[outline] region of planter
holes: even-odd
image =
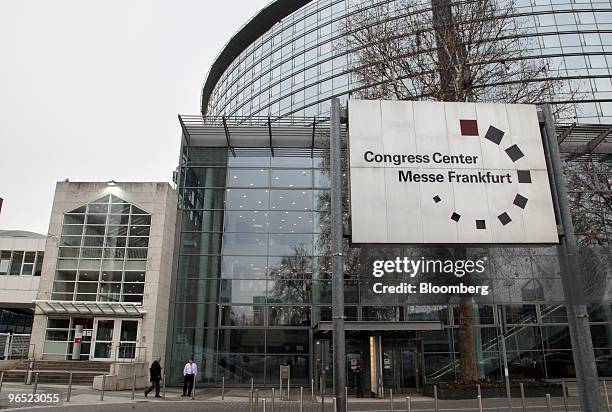
[[[453,387],[445,384],[437,389],[438,399],[476,399],[478,394],[477,385],[464,385]],[[532,381],[524,384],[524,389],[525,397],[545,397],[547,393],[554,397],[563,395],[561,384],[550,383],[534,385]],[[481,392],[482,398],[502,398],[506,397],[506,389],[503,385],[492,387],[485,387],[481,388]],[[520,385],[513,383],[511,385],[511,396],[519,398],[521,396],[520,391]],[[433,385],[425,385],[423,389],[423,395],[433,397],[434,393]]]

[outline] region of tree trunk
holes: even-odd
[[[474,318],[471,300],[462,302],[459,307],[459,342],[460,380],[465,382],[476,381],[479,379],[476,363],[474,339]]]

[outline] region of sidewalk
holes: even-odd
[[[59,393],[64,402],[60,405],[51,406],[26,404],[9,403],[8,394],[32,394],[33,386],[20,383],[4,383],[0,395],[0,410],[19,408],[21,411],[29,409],[41,412],[73,411],[102,412],[142,411],[153,412],[179,412],[198,411],[223,412],[228,411],[249,412],[249,390],[244,388],[227,388],[223,400],[220,388],[196,388],[195,399],[181,397],[182,391],[177,387],[166,388],[165,399],[154,398],[154,392],[145,398],[142,389],[136,390],[134,400],[131,400],[132,391],[105,391],[104,400],[100,400],[101,392],[92,389],[88,386],[73,386],[70,402],[66,402],[67,385],[38,384],[38,393]],[[373,399],[363,398],[357,399],[349,397],[349,411],[391,412],[391,403],[389,399]],[[477,400],[442,400],[438,401],[438,412],[478,411]],[[317,396],[313,400],[309,394],[304,393],[304,412],[332,412],[332,398],[328,395],[323,400]],[[292,390],[290,401],[278,401],[278,390],[275,395],[274,412],[300,412],[299,390]],[[424,412],[435,412],[434,399],[414,393],[411,397],[411,411]],[[508,412],[506,399],[483,399],[483,411],[489,412],[500,411]],[[547,412],[546,398],[528,398],[526,402],[528,410]],[[272,393],[271,389],[258,390],[259,400],[259,412],[263,410],[263,399],[266,399],[266,412],[272,412],[271,397]],[[394,396],[393,412],[406,411],[406,396]],[[552,403],[554,412],[566,411],[562,398],[553,398]],[[572,397],[568,399],[568,411],[579,411],[576,398]],[[521,399],[513,399],[513,412],[522,412]]]

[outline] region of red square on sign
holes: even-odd
[[[476,120],[460,120],[460,125],[461,135],[464,136],[478,136],[478,125]]]

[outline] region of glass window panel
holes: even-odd
[[[128,247],[148,247],[149,238],[145,237],[130,237],[128,240]]]
[[[0,274],[7,274],[9,270],[11,257],[11,251],[1,251],[0,254]]]
[[[72,271],[58,270],[55,276],[55,280],[60,281],[75,281],[76,279],[76,271]]]
[[[267,188],[269,185],[269,169],[229,169],[227,187],[242,187],[246,188],[251,187],[256,187]]]
[[[270,233],[312,233],[314,226],[313,213],[304,211],[297,212],[279,211],[272,211],[270,214]]]
[[[129,248],[131,249],[127,249],[127,259],[147,259],[147,255],[148,251],[146,248]]]
[[[280,210],[293,211],[307,211],[312,210],[312,206],[313,194],[311,190],[271,190],[270,195],[270,209],[276,211]]]
[[[83,246],[94,247],[102,247],[104,243],[104,237],[100,236],[95,237],[91,237],[87,236],[88,237],[84,237]]]
[[[145,273],[143,272],[125,272],[124,277],[124,281],[127,282],[144,282],[145,280]]]
[[[9,274],[12,275],[18,275],[21,273],[21,269],[24,253],[23,251],[13,251],[12,257],[11,266]]]
[[[267,210],[269,203],[269,190],[245,189],[226,189],[226,201],[225,208],[228,210]]]
[[[251,303],[260,304],[265,302],[266,288],[266,280],[235,280],[221,279],[221,289],[220,300],[224,303]]]
[[[126,294],[143,294],[144,292],[144,283],[124,283],[123,286],[123,293]]]
[[[112,236],[127,236],[128,228],[127,226],[108,226],[107,231],[107,235]],[[104,232],[100,232],[102,233],[96,233],[99,234],[104,234]]]
[[[264,353],[265,343],[265,329],[219,329],[219,352],[257,353]]]
[[[85,215],[83,214],[65,214],[64,217],[64,225],[71,224],[81,224],[81,225],[85,223]]]
[[[308,234],[269,234],[269,248],[268,252],[270,255],[293,256],[304,256],[311,255],[313,250],[313,236]]]
[[[83,225],[63,225],[62,230],[62,235],[82,235],[83,231]]]
[[[264,306],[223,306],[221,314],[221,326],[264,326]]]
[[[269,329],[266,331],[267,345],[267,353],[274,353],[287,354],[292,353],[308,353],[309,345],[309,335],[308,330],[293,330],[273,329]]]
[[[241,279],[252,278],[265,278],[267,269],[267,257],[236,256],[224,256],[222,262],[222,277],[225,278]]]
[[[93,281],[97,282],[99,279],[99,272],[97,271],[80,271],[79,274],[79,281]]]
[[[108,224],[111,225],[127,225],[129,222],[129,215],[109,215],[108,218]]]
[[[75,283],[73,282],[59,282],[55,281],[53,285],[53,293],[68,293],[72,294],[72,292],[74,292],[75,287]]]
[[[146,270],[146,262],[144,261],[126,261],[125,264],[125,270],[135,270],[139,271],[142,270]]]
[[[190,167],[186,169],[185,178],[185,187],[225,187],[226,171],[225,167]]]
[[[104,236],[105,232],[105,226],[86,225],[85,230],[85,235],[96,236]]]
[[[268,228],[268,212],[260,211],[231,211],[225,213],[224,226],[224,232],[267,232]]]
[[[311,308],[308,306],[271,306],[268,310],[268,318],[269,326],[311,326]]]
[[[121,322],[120,341],[136,341],[137,339],[138,321],[134,321],[122,320]]]
[[[311,281],[305,280],[278,279],[274,280],[268,280],[268,302],[273,303],[309,303],[311,300],[311,291],[312,285]]]
[[[149,215],[132,215],[131,217],[130,224],[133,225],[150,225],[151,223],[151,216]]]
[[[101,248],[82,248],[81,251],[81,258],[88,259],[94,259],[101,258],[103,249]]]
[[[106,271],[102,272],[102,280],[105,281],[120,282],[122,279],[122,272],[120,271]]]
[[[150,227],[148,226],[130,226],[129,230],[130,236],[149,236],[150,234]],[[212,212],[207,212],[210,213]]]
[[[87,224],[90,225],[105,225],[106,223],[107,216],[105,215],[92,215],[88,214],[87,217]]]
[[[266,356],[266,382],[279,384],[280,365],[288,364],[290,366],[291,376],[291,381],[295,383],[307,383],[309,375],[309,360],[307,355],[290,355],[285,354],[281,355],[271,355]]]
[[[143,296],[141,295],[123,295],[122,297],[122,301],[125,302],[137,302],[142,303],[143,301]]]
[[[86,282],[78,282],[77,285],[77,293],[96,293],[98,289],[98,283],[96,282],[90,282],[92,283]]]
[[[79,247],[81,244],[82,237],[80,236],[62,236],[60,240],[60,246],[64,246]]]
[[[123,237],[107,236],[106,241],[106,247],[119,248],[125,247],[127,243],[127,238]]]
[[[223,235],[223,254],[228,255],[266,255],[268,250],[268,234],[236,233],[227,233]]]
[[[129,214],[130,212],[130,205],[128,204],[111,204],[110,207],[110,213],[113,214]]]

